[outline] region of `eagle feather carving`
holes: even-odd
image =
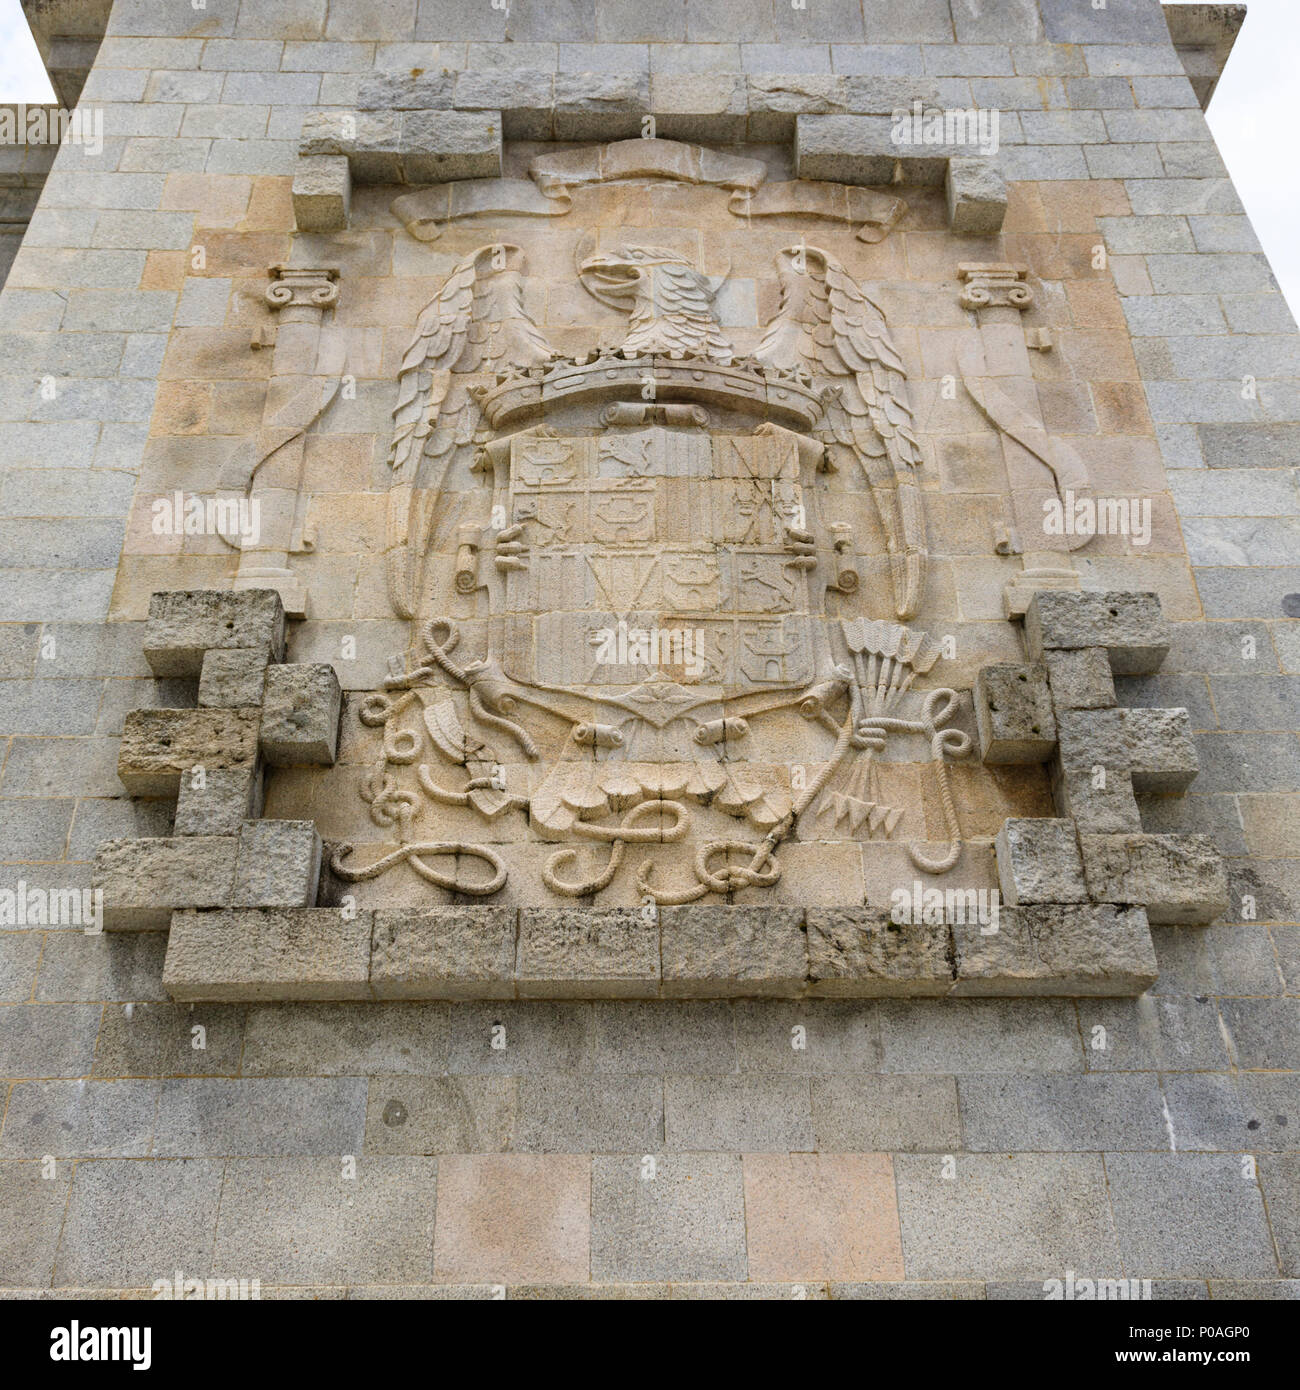
[[[783,371],[803,370],[835,389],[826,409],[826,443],[853,454],[867,476],[881,521],[890,559],[896,614],[901,620],[914,616],[922,600],[927,562],[927,546],[921,496],[914,474],[922,461],[909,400],[906,369],[890,337],[884,313],[839,262],[814,247],[792,247],[781,252],[777,261],[781,293],[777,315],[767,324],[755,359]]]
[[[557,356],[523,306],[523,256],[518,246],[498,243],[477,248],[454,267],[435,299],[422,310],[398,376],[398,400],[393,412],[394,431],[388,459],[391,469],[387,540],[389,593],[395,610],[404,618],[413,618],[419,603],[438,490],[458,449],[473,446],[482,414],[471,390],[476,378],[545,365]]]

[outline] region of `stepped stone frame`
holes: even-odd
[[[1002,594],[1006,623],[1023,626],[1024,665],[983,665],[970,696],[983,766],[1044,767],[1056,816],[1010,815],[988,840],[1004,909],[990,921],[941,910],[906,924],[850,881],[802,909],[756,901],[782,877],[778,847],[821,819],[888,840],[907,811],[873,799],[874,758],[892,733],[927,737],[946,845],[907,844],[918,900],[963,857],[961,813],[947,769],[974,741],[954,726],[960,694],[942,687],[901,699],[941,656],[935,640],[901,624],[922,609],[931,548],[908,379],[881,306],[834,256],[804,240],[820,223],[844,224],[863,245],[881,244],[907,212],[906,191],[941,186],[949,231],[967,246],[1001,234],[1008,192],[995,164],[944,146],[902,155],[885,109],[898,83],[738,78],[729,96],[688,78],[567,94],[562,79],[521,71],[422,78],[383,72],[361,84],[357,111],[308,116],[292,193],[297,229],[314,256],[344,260],[354,182],[425,185],[394,197],[390,214],[426,246],[459,221],[573,218],[576,193],[679,187],[749,223],[768,216],[808,228],[777,260],[782,298],[754,354],[737,355],[717,303],[726,282],[672,249],[631,244],[599,252],[594,228],[574,254],[579,284],[600,302],[632,312],[624,342],[566,356],[548,344],[529,313],[525,253],[501,239],[460,258],[420,318],[398,380],[386,557],[391,607],[413,625],[407,656],[360,706],[361,724],[383,728],[382,758],[361,793],[377,826],[397,826],[397,847],[360,866],[348,841],[323,847],[311,817],[259,819],[266,768],[335,765],[344,698],[332,665],[283,662],[285,621],[307,617],[313,602],[290,557],[311,551],[304,452],[347,376],[346,330],[325,320],[347,290],[336,265],[277,264],[265,296],[279,323],[253,338],[274,355],[252,466],[225,471],[222,494],[268,516],[255,544],[227,528],[222,538],[240,553],[232,590],[154,594],[144,652],[159,678],[198,678],[197,709],[137,711],[126,718],[118,775],[132,795],[178,795],[174,837],[105,843],[95,861],[109,930],[172,926],[164,980],[175,999],[841,996],[1142,993],[1157,978],[1148,922],[1207,923],[1227,906],[1224,870],[1208,837],[1144,834],[1134,792],[1183,793],[1198,770],[1185,710],[1119,709],[1110,675],[1154,674],[1169,648],[1155,594],[1082,591],[1070,557],[1091,535],[1043,536],[1043,499],[1091,496],[1087,465],[1015,398],[1033,351],[1052,351],[1051,331],[1020,326],[1036,295],[1025,265],[961,261],[961,384],[1003,449],[1008,490],[989,552],[1021,557]],[[614,659],[634,673],[614,687],[597,671],[574,684],[593,626],[580,615],[598,590],[609,608],[602,632],[624,632],[634,607],[668,610],[673,638],[709,642],[704,686],[686,648]],[[520,810],[546,838],[608,845],[606,868],[583,875],[578,848],[557,850],[539,870],[546,891],[513,889],[500,842],[466,839],[454,806],[494,823]],[[766,837],[693,839],[695,886],[666,886],[648,859],[637,871],[638,904],[604,898],[629,846],[679,843],[706,809],[721,808]],[[750,753],[749,723],[794,707],[832,734],[807,788]],[[816,497],[856,462],[875,508],[878,550]],[[469,778],[459,791],[422,765],[413,792],[393,780],[417,760],[426,733],[399,723],[415,701],[434,746]],[[442,906],[366,898],[361,887],[399,865],[442,892]],[[666,136],[659,131],[746,147],[791,141],[794,180],[770,182],[765,161]],[[459,451],[491,490],[491,522],[443,490]],[[536,706],[572,730],[542,758],[522,712]],[[503,140],[571,142],[530,156],[525,179],[505,177]],[[488,649],[473,663],[451,653],[488,595]],[[674,548],[673,514],[713,514],[705,547]],[[523,795],[493,730],[546,770]],[[429,599],[445,552],[460,616]],[[572,145],[594,128],[628,139]],[[413,833],[423,791],[428,835]]]

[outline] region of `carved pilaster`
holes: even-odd
[[[1034,290],[1025,281],[1028,272],[1025,266],[1004,263],[963,263],[958,266],[960,276],[965,283],[960,296],[962,306],[969,309],[1009,307],[1023,311],[1034,305]]]

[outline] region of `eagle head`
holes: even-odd
[[[579,274],[586,289],[597,299],[614,307],[626,309],[638,301],[653,298],[655,269],[672,266],[676,271],[694,275],[693,268],[681,254],[665,248],[642,246],[618,246],[586,257],[579,265]]]

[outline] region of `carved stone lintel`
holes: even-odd
[[[269,272],[274,278],[265,293],[266,302],[274,309],[309,307],[324,309],[335,304],[339,296],[338,269],[334,267],[316,268],[305,268],[277,265],[269,268]]]
[[[961,279],[966,282],[960,296],[961,306],[970,309],[989,307],[1012,307],[1024,311],[1034,304],[1034,290],[1025,281],[1028,271],[1025,266],[1003,263],[961,263],[958,268]]]

